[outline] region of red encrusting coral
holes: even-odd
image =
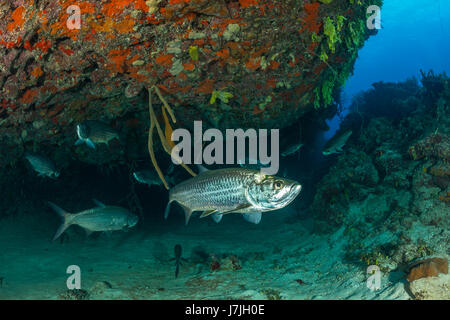
[[[145,108],[146,102],[141,89],[157,84],[164,92],[166,98],[187,125],[200,117],[211,125],[222,127],[259,126],[286,126],[311,109],[310,102],[315,101],[311,90],[322,83],[322,74],[329,68],[316,57],[319,43],[311,41],[311,33],[321,33],[321,21],[325,16],[325,6],[316,2],[295,0],[287,6],[285,1],[251,0],[228,1],[206,0],[177,0],[148,2],[144,0],[80,0],[75,3],[65,0],[32,1],[24,0],[7,5],[4,10],[5,22],[0,25],[0,71],[0,95],[8,101],[16,99],[16,109],[23,107],[37,119],[36,110],[52,109],[59,105],[80,106],[74,109],[68,107],[48,114],[46,129],[59,129],[60,139],[66,139],[74,132],[69,128],[62,128],[60,123],[71,123],[72,119],[81,120],[85,117],[102,117],[110,119],[124,116],[129,109]],[[70,5],[77,5],[81,11],[81,28],[70,30],[67,23],[71,13],[66,12]],[[211,105],[211,94],[216,90],[233,94],[222,111],[218,103]],[[333,7],[337,14],[349,16],[349,7],[363,17],[363,13],[357,5]],[[345,55],[337,49],[336,58],[331,55],[328,64],[334,67],[345,59]],[[16,117],[2,119],[6,126],[16,126]],[[28,132],[37,132],[33,127],[27,127]],[[102,101],[103,108],[98,108],[98,101]],[[132,103],[130,99],[137,99],[138,103]],[[302,42],[302,46],[291,46]]]

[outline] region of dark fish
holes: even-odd
[[[175,255],[174,259],[176,264],[175,276],[177,279],[179,272],[179,268],[181,264],[182,266],[182,260],[185,261],[187,260],[183,258],[182,257],[182,248],[180,244],[176,244],[174,248],[174,255]]]
[[[48,202],[51,208],[63,218],[63,222],[57,231],[53,239],[56,240],[70,225],[78,225],[86,230],[88,234],[95,231],[111,231],[122,230],[134,227],[138,223],[139,218],[128,210],[124,208],[115,206],[107,206],[95,200],[94,201],[97,205],[97,207],[74,214],[69,213],[51,202]]]
[[[303,142],[298,144],[295,144],[290,146],[281,153],[281,156],[285,157],[289,155],[293,154],[300,150],[300,148],[304,146]]]
[[[49,159],[41,155],[29,152],[26,152],[24,157],[27,159],[35,171],[38,172],[38,176],[45,176],[56,179],[60,174],[60,173],[56,168],[53,162]]]
[[[165,213],[165,218],[168,217],[171,202],[175,201],[181,205],[185,212],[185,222],[187,224],[193,211],[203,211],[202,217],[211,215],[216,222],[220,222],[223,214],[234,213],[241,213],[246,220],[256,224],[260,222],[261,218],[261,213],[274,210],[280,209],[286,206],[294,200],[301,190],[301,185],[295,181],[264,174],[257,170],[246,169],[242,168],[228,168],[224,169],[214,170],[204,172],[177,185],[170,190],[169,197],[169,201]]]
[[[139,182],[145,184],[147,184],[149,187],[153,185],[162,186],[163,186],[163,184],[161,180],[155,171],[149,170],[141,170],[133,173],[133,177]]]
[[[322,151],[323,155],[330,155],[334,153],[339,153],[343,151],[342,149],[345,145],[348,139],[351,135],[352,134],[352,130],[347,130],[345,131],[336,133],[331,139],[327,142]]]
[[[282,152],[281,151],[281,156],[284,157],[291,155],[297,152],[304,146],[303,139],[303,134],[302,127],[300,124],[298,128],[299,132],[299,137],[296,143],[291,144],[284,148]]]
[[[75,143],[75,145],[79,145],[85,143],[90,147],[94,149],[96,148],[96,145],[101,143],[108,144],[111,140],[115,139],[119,139],[118,132],[105,123],[100,121],[92,120],[86,120],[81,123],[77,125],[77,131],[78,139]]]

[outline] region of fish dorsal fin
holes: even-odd
[[[204,165],[197,164],[197,166],[200,174],[201,173],[202,173],[210,171],[210,170],[203,166]]]
[[[99,201],[95,199],[92,199],[95,204],[99,207],[106,207],[106,205]]]
[[[203,212],[200,217],[201,218],[208,216],[218,211],[216,210],[218,209],[211,209],[213,210],[208,210]]]

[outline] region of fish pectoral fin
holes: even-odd
[[[86,238],[90,236],[90,235],[94,232],[88,229],[84,229],[86,236]]]
[[[200,216],[200,218],[202,218],[210,215],[218,211],[216,210],[218,209],[211,209],[213,210],[208,210],[203,212]]]
[[[244,213],[242,214],[244,219],[250,223],[259,224],[261,220],[262,214],[261,212],[256,212],[254,213]]]
[[[92,201],[99,207],[103,207],[101,208],[106,207],[106,205],[99,201],[95,199],[92,199]]]
[[[80,139],[78,139],[75,143],[74,145],[76,146],[80,145],[84,143],[84,141]]]
[[[227,211],[224,211],[220,213],[222,214],[227,214],[239,211],[245,209],[249,208],[253,205],[246,203],[248,204],[242,204],[235,208],[231,210]]]
[[[214,222],[218,223],[222,220],[223,214],[218,212],[216,212],[211,215],[211,216],[214,221]]]
[[[87,139],[86,141],[85,139],[86,144],[91,148],[94,149],[96,149],[96,146],[91,139]]]

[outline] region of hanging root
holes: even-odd
[[[148,89],[149,99],[149,104],[150,126],[148,137],[148,150],[153,164],[157,172],[159,177],[163,183],[166,189],[169,190],[169,187],[162,172],[159,167],[157,163],[153,148],[153,132],[155,127],[156,127],[161,143],[165,152],[172,156],[172,149],[175,147],[172,141],[170,136],[172,131],[166,112],[169,114],[171,119],[173,123],[176,123],[176,119],[172,110],[164,98],[157,86],[153,86]],[[165,123],[165,131],[164,133],[157,119],[153,108],[152,101],[152,90],[154,90],[162,103],[161,109]],[[181,164],[185,170],[193,176],[197,175],[185,164],[184,164],[180,158],[176,158],[177,162]]]

